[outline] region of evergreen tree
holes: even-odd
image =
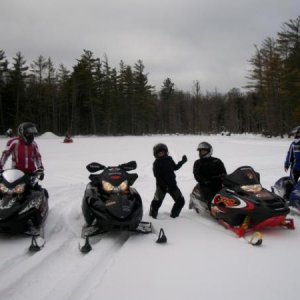
[[[0,127],[1,131],[4,131],[5,129],[4,109],[5,105],[3,103],[3,99],[4,89],[6,81],[7,74],[8,70],[8,61],[4,58],[6,58],[5,53],[4,51],[0,49]]]
[[[28,110],[30,104],[27,101],[25,92],[27,75],[28,66],[26,66],[26,61],[21,53],[22,52],[17,52],[15,57],[13,59],[13,66],[9,73],[8,86],[8,100],[11,104],[11,110],[7,110],[10,118],[8,121],[16,126],[21,122],[23,122],[26,118],[26,114],[22,113]]]

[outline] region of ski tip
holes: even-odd
[[[263,241],[263,237],[261,233],[257,231],[253,233],[248,242],[250,244],[254,246],[258,246],[262,245]]]
[[[164,228],[161,228],[159,234],[158,238],[156,242],[157,243],[161,244],[166,243],[167,243],[167,238],[163,229]]]
[[[89,236],[86,236],[85,241],[85,243],[82,247],[79,243],[79,249],[81,253],[85,254],[89,253],[92,249],[92,248],[89,242]]]
[[[39,251],[44,247],[45,243],[44,239],[42,237],[33,235],[32,238],[30,247],[28,248],[29,252],[30,252],[34,253]]]

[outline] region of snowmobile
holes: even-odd
[[[129,173],[129,171],[136,169],[137,165],[135,161],[132,161],[118,166],[106,167],[103,165],[95,162],[91,163],[86,166],[87,170],[91,173],[89,176],[90,181],[87,185],[82,202],[82,210],[86,224],[82,230],[82,237],[85,238],[85,245],[79,248],[81,252],[86,253],[91,250],[88,237],[111,231],[130,231],[142,233],[150,233],[154,231],[151,222],[142,222],[143,212],[143,207],[142,200],[138,192],[132,186],[138,177],[138,173]],[[163,229],[161,229],[157,243],[164,243],[166,239]],[[92,174],[99,171],[102,173]]]
[[[271,188],[274,193],[286,200],[292,211],[300,213],[300,182],[299,180],[296,184],[289,176],[284,176],[277,180],[274,185]]]
[[[32,242],[29,251],[36,251],[40,249],[36,239],[37,237],[42,235],[42,229],[48,213],[48,194],[46,190],[41,188],[34,188],[32,187],[37,186],[40,175],[41,177],[42,170],[36,170],[31,176],[24,174],[21,170],[15,169],[8,169],[3,171],[0,177],[0,232],[10,234],[26,234],[32,236]]]
[[[197,213],[205,212],[213,217],[226,228],[231,230],[240,237],[245,237],[246,233],[255,233],[248,242],[254,245],[260,245],[262,242],[262,235],[256,231],[268,227],[282,226],[291,229],[295,229],[293,220],[286,217],[290,210],[285,200],[273,193],[262,187],[260,183],[260,178],[259,173],[255,172],[251,166],[241,166],[232,173],[223,177],[223,188],[215,195],[211,203],[211,209],[209,210],[206,202],[202,195],[198,183],[191,193],[189,209],[195,209]],[[257,239],[256,243],[253,241],[254,235]]]

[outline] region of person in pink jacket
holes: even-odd
[[[27,174],[31,174],[38,169],[44,169],[41,156],[36,143],[34,140],[34,136],[38,133],[36,126],[30,122],[26,122],[19,125],[18,130],[18,136],[13,138],[9,139],[7,143],[6,148],[3,152],[0,161],[0,171],[2,171],[7,160],[11,155],[12,159],[12,167],[20,170]],[[40,175],[40,180],[43,180],[44,174]]]

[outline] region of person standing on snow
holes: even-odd
[[[22,171],[26,174],[32,174],[35,170],[40,169],[44,170],[40,153],[39,152],[38,147],[34,139],[34,135],[38,133],[36,126],[30,122],[26,122],[19,125],[18,130],[18,136],[13,138],[9,139],[7,143],[6,148],[3,152],[0,161],[0,172],[2,171],[5,164],[10,155],[12,156],[12,168],[18,169]],[[41,174],[39,179],[43,180],[45,174]]]
[[[199,159],[194,162],[193,171],[194,177],[199,185],[200,190],[207,204],[210,211],[211,203],[216,193],[221,190],[222,186],[222,177],[227,174],[225,167],[222,161],[218,158],[212,157],[213,149],[210,143],[205,142],[201,142],[198,146],[197,150],[199,151]]]
[[[166,195],[168,192],[175,202],[172,208],[170,216],[174,218],[178,217],[185,203],[184,198],[180,190],[177,185],[175,171],[181,168],[181,167],[187,160],[186,155],[183,155],[182,160],[176,164],[175,163],[171,156],[168,155],[168,147],[164,144],[160,143],[155,145],[153,149],[153,154],[155,158],[153,165],[153,172],[156,179],[156,189],[155,193],[154,198],[151,203],[149,215],[156,220],[158,213],[158,211]]]
[[[295,139],[291,144],[288,151],[284,165],[284,169],[286,173],[290,167],[290,176],[294,183],[297,183],[300,176],[300,129],[298,129],[295,134]]]

